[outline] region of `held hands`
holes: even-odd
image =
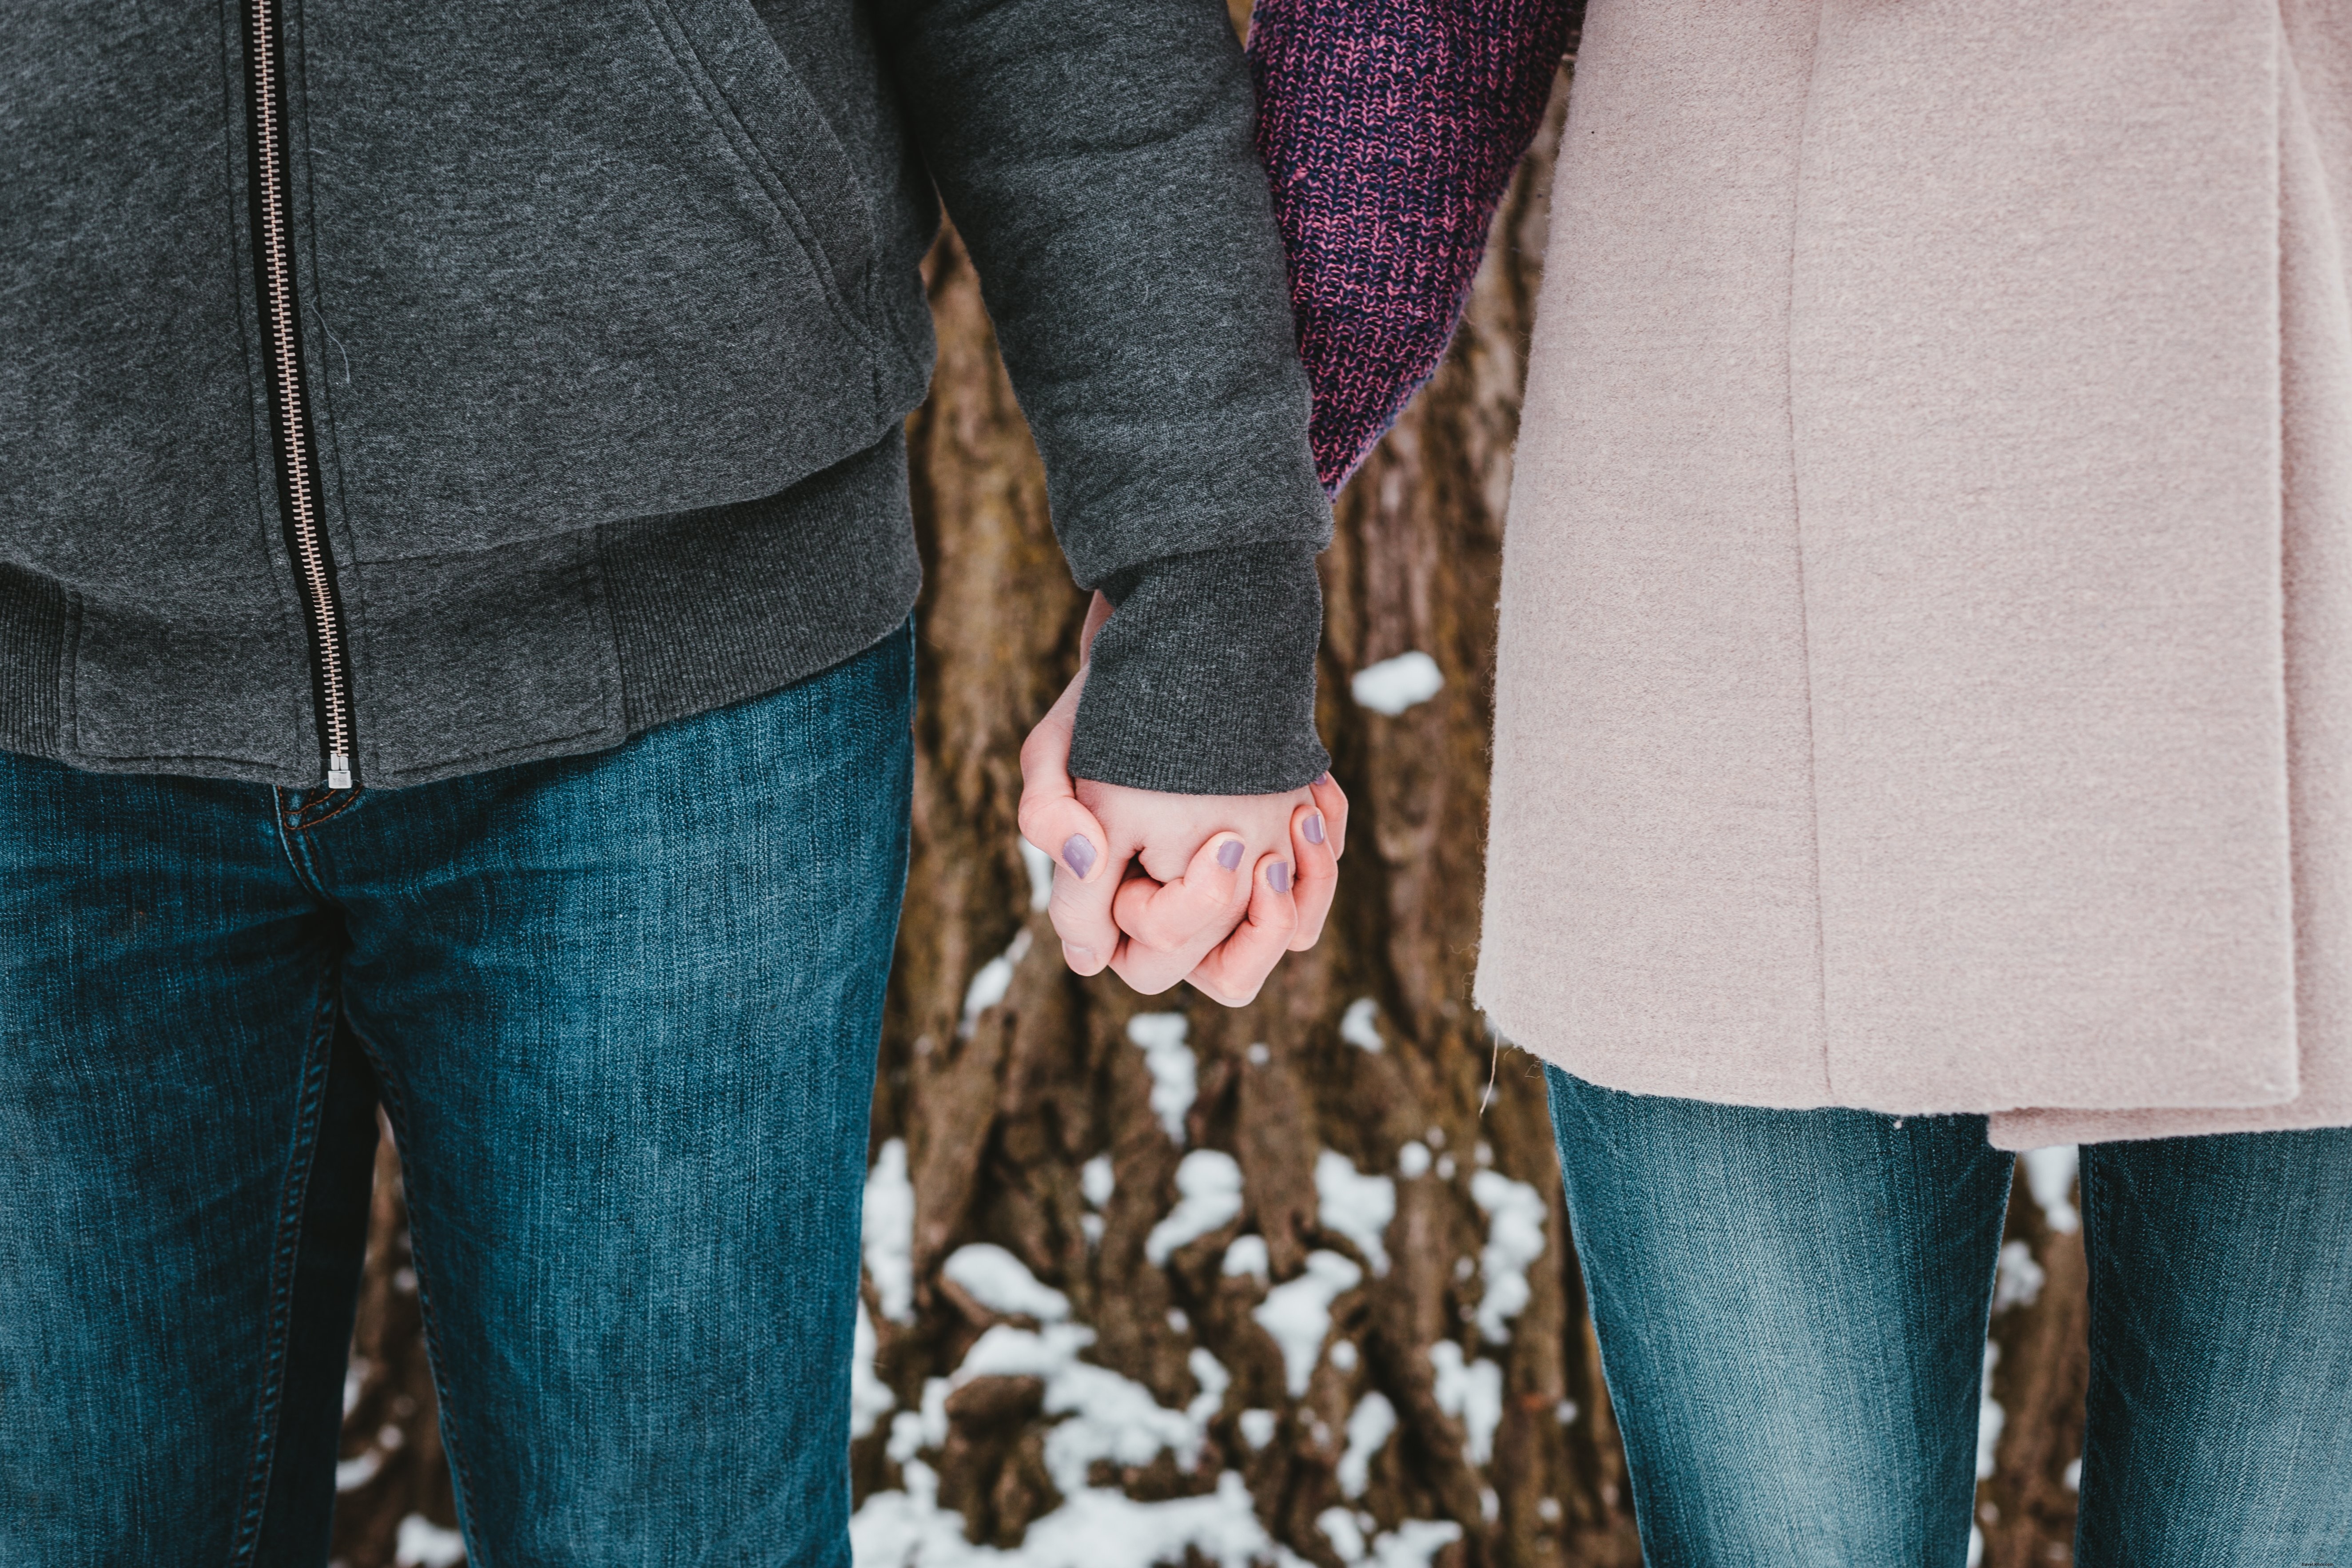
[[[1083,653],[1080,670],[1022,747],[1024,790],[1018,818],[1023,836],[1055,858],[1050,913],[1071,969],[1087,975],[1108,967],[1139,993],[1156,994],[1183,979],[1223,1005],[1237,1006],[1253,1000],[1283,952],[1314,946],[1332,901],[1347,820],[1347,798],[1328,775],[1284,795],[1198,795],[1160,793],[1070,778],[1067,756],[1086,670]],[[1110,613],[1108,602],[1097,593],[1083,631],[1084,650]]]

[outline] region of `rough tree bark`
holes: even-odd
[[[1445,366],[1345,493],[1323,571],[1328,606],[1319,719],[1354,808],[1339,905],[1321,947],[1288,961],[1253,1006],[1230,1013],[1182,991],[1150,1000],[1063,972],[1015,836],[1019,740],[1070,674],[1083,607],[1053,542],[1038,463],[998,362],[970,266],[950,235],[928,268],[941,356],[930,399],[908,426],[925,563],[913,865],[875,1102],[875,1149],[903,1139],[914,1197],[912,1321],[893,1321],[867,1281],[880,1377],[907,1413],[1000,1316],[939,1272],[942,1259],[974,1241],[1006,1247],[1097,1333],[1088,1356],[1180,1408],[1200,1392],[1191,1352],[1204,1347],[1232,1376],[1196,1464],[1097,1465],[1088,1482],[1149,1500],[1202,1494],[1237,1471],[1273,1538],[1321,1568],[1344,1562],[1318,1517],[1339,1504],[1370,1516],[1366,1537],[1412,1520],[1453,1521],[1462,1533],[1433,1558],[1440,1568],[1633,1564],[1639,1558],[1618,1446],[1566,1233],[1540,1082],[1528,1058],[1496,1050],[1467,995],[1478,934],[1494,608],[1519,387],[1548,217],[1545,192],[1563,96],[1500,215],[1467,320]],[[2053,1228],[2021,1186],[2011,1233],[2043,1278],[2038,1292],[1998,1316],[2000,1463],[1979,1496],[1989,1565],[2066,1563],[2073,1500],[2062,1476],[2080,1434],[2084,1269],[2078,1236]],[[453,1520],[402,1237],[396,1167],[385,1157],[358,1336],[335,1552],[351,1568],[392,1563],[401,1520]],[[971,1541],[1011,1548],[1059,1503],[1043,1456],[1048,1416],[1034,1378],[975,1378],[947,1401],[947,1440],[922,1452]],[[1362,1283],[1332,1301],[1330,1338],[1301,1397],[1290,1395],[1277,1344],[1253,1317],[1269,1284],[1220,1262],[1241,1233],[1263,1237],[1272,1283],[1293,1279],[1318,1250],[1363,1265]],[[1152,1265],[1145,1239],[1175,1203],[1179,1160],[1202,1148],[1230,1153],[1244,1175],[1240,1213]],[[1394,1184],[1386,1271],[1323,1215],[1316,1170],[1325,1150]],[[1541,1205],[1541,1248],[1502,1343],[1475,1322],[1507,1263],[1488,1264],[1490,1211],[1521,1190]],[[1129,1020],[1175,1011],[1187,1020],[1197,1082],[1174,1139]],[[1374,662],[1418,649],[1444,678],[1437,695],[1391,717],[1349,700],[1349,678]],[[1349,1416],[1377,1389],[1398,1416],[1357,1499],[1342,1496]],[[852,1449],[859,1501],[904,1484],[886,1415]],[[1491,1436],[1459,1396],[1459,1371],[1484,1359],[1499,1368],[1503,1397]],[[1001,954],[1013,959],[999,999],[970,1010],[974,976]],[[1115,1179],[1097,1213],[1080,1171],[1106,1154]],[[1273,1439],[1254,1444],[1242,1411],[1275,1412]],[[2011,1255],[2011,1296],[2033,1281]]]

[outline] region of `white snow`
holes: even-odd
[[[419,1514],[411,1514],[402,1519],[397,1529],[394,1560],[399,1568],[453,1568],[466,1559],[465,1544],[459,1531],[436,1526]]]
[[[1359,671],[1350,681],[1350,693],[1357,704],[1392,717],[1435,696],[1444,688],[1444,678],[1434,659],[1425,652],[1414,650],[1372,664]]]
[[[1318,1528],[1330,1542],[1336,1553],[1345,1562],[1351,1563],[1360,1563],[1366,1554],[1367,1545],[1362,1531],[1349,1508],[1336,1505],[1323,1510],[1316,1518]]]
[[[1236,1237],[1226,1248],[1221,1266],[1221,1273],[1227,1277],[1254,1274],[1262,1283],[1270,1279],[1270,1261],[1266,1244],[1262,1235],[1247,1234]]]
[[[1008,1316],[1024,1316],[1045,1322],[1060,1322],[1067,1318],[1070,1305],[1065,1293],[1044,1285],[1016,1256],[995,1243],[972,1243],[959,1248],[942,1264],[941,1273],[990,1311]]]
[[[1997,1314],[2014,1306],[2029,1306],[2036,1300],[2046,1280],[2046,1273],[2032,1256],[2029,1244],[2021,1240],[2005,1242],[2000,1249],[1991,1310]]]
[[[382,1450],[372,1448],[352,1458],[338,1461],[335,1469],[335,1489],[338,1493],[352,1491],[365,1486],[380,1472],[385,1457]]]
[[[1367,996],[1355,999],[1344,1011],[1339,1028],[1341,1039],[1371,1054],[1380,1054],[1384,1048],[1384,1041],[1376,1024],[1378,1005],[1374,998]]]
[[[1462,1526],[1451,1521],[1403,1520],[1393,1532],[1379,1537],[1373,1542],[1370,1561],[1370,1568],[1427,1568],[1433,1555],[1444,1547],[1462,1538]]]
[[[1034,941],[1031,931],[1024,926],[1003,953],[983,964],[973,976],[967,990],[959,1027],[959,1038],[970,1037],[982,1013],[1002,1003],[1009,991],[1016,965],[1030,952]]]
[[[1980,1568],[1985,1548],[1984,1539],[1979,1526],[1972,1521],[1966,1562],[1966,1568]]]
[[[2063,1484],[2071,1490],[2079,1492],[2083,1465],[2080,1457],[2069,1461],[2063,1473]]]
[[[1100,1153],[1086,1161],[1080,1170],[1080,1184],[1082,1194],[1089,1205],[1097,1209],[1106,1206],[1115,1192],[1115,1176],[1112,1160],[1108,1153]]]
[[[1347,1447],[1336,1471],[1343,1496],[1351,1500],[1362,1498],[1368,1489],[1370,1464],[1398,1428],[1398,1418],[1392,1405],[1380,1391],[1369,1392],[1349,1416],[1346,1426]]]
[[[897,1405],[895,1394],[875,1371],[879,1339],[862,1298],[858,1303],[855,1327],[851,1396],[851,1430],[854,1438],[862,1438],[871,1432],[881,1416],[888,1414]]]
[[[1315,1171],[1319,1226],[1353,1242],[1365,1257],[1376,1276],[1386,1276],[1391,1266],[1381,1237],[1397,1212],[1394,1181],[1386,1175],[1363,1175],[1344,1154],[1326,1148],[1318,1156]]]
[[[1278,1423],[1277,1414],[1270,1409],[1252,1408],[1242,1411],[1236,1421],[1243,1438],[1254,1451],[1264,1449],[1276,1435]]]
[[[873,1281],[884,1317],[906,1324],[914,1321],[911,1247],[915,1204],[914,1192],[908,1176],[907,1148],[903,1139],[892,1139],[885,1142],[866,1183],[863,1203],[863,1254],[867,1273]]]
[[[1023,837],[1017,840],[1030,886],[1029,909],[1033,911],[1045,910],[1050,904],[1055,863],[1050,855]]]
[[[1330,1324],[1330,1307],[1339,1296],[1360,1284],[1363,1271],[1356,1263],[1338,1253],[1318,1249],[1308,1254],[1301,1276],[1273,1288],[1251,1315],[1273,1337],[1283,1354],[1288,1391],[1294,1398],[1303,1394],[1319,1361]]]
[[[850,1522],[854,1568],[1145,1568],[1183,1561],[1189,1550],[1226,1568],[1308,1568],[1305,1561],[1272,1539],[1258,1521],[1249,1492],[1237,1472],[1223,1472],[1211,1494],[1146,1504],[1108,1489],[1086,1489],[1068,1496],[1061,1509],[1030,1524],[1022,1545],[1007,1551],[967,1542],[962,1515],[937,1504],[938,1478],[929,1467],[917,1460],[905,1466],[906,1491],[875,1493]]]
[[[365,1358],[352,1357],[348,1364],[342,1388],[342,1414],[347,1419],[355,1407],[363,1391],[365,1375],[371,1368]]]
[[[1503,1415],[1503,1375],[1501,1366],[1487,1359],[1466,1360],[1461,1346],[1448,1341],[1431,1345],[1428,1355],[1434,1373],[1433,1395],[1441,1411],[1461,1421],[1465,1436],[1465,1457],[1472,1466],[1484,1466],[1491,1458],[1493,1439]]]
[[[1432,1162],[1431,1152],[1426,1145],[1416,1140],[1406,1142],[1399,1151],[1398,1166],[1401,1174],[1411,1180],[1428,1173]]]
[[[1186,1044],[1190,1024],[1181,1013],[1140,1013],[1130,1017],[1127,1031],[1129,1041],[1144,1051],[1146,1065],[1153,1081],[1149,1102],[1171,1139],[1181,1146],[1186,1140],[1185,1117],[1195,1099],[1197,1062],[1193,1053]]]
[[[2026,1167],[2028,1185],[2051,1230],[2069,1234],[2079,1227],[2080,1216],[2072,1202],[2079,1164],[2079,1148],[2072,1144],[2028,1150],[2020,1156]]]
[[[1327,1355],[1332,1364],[1344,1373],[1353,1372],[1359,1364],[1360,1353],[1353,1342],[1343,1338],[1331,1344]]]
[[[1992,1397],[1993,1373],[1999,1359],[1999,1346],[1988,1341],[1984,1350],[1976,1466],[1976,1476],[1979,1480],[1990,1479],[1995,1472],[1997,1446],[2005,1425],[2005,1411]]]
[[[1483,1338],[1493,1343],[1507,1342],[1510,1321],[1525,1310],[1532,1296],[1526,1271],[1544,1253],[1547,1207],[1543,1195],[1532,1185],[1482,1168],[1470,1178],[1473,1199],[1489,1218],[1488,1240],[1480,1258],[1486,1287],[1475,1315]]]
[[[1174,1208],[1156,1225],[1146,1238],[1146,1259],[1156,1267],[1164,1265],[1174,1250],[1230,1223],[1243,1209],[1243,1174],[1232,1155],[1214,1150],[1196,1150],[1184,1156],[1174,1175],[1180,1199]]]

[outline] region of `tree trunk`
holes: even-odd
[[[1344,493],[1323,575],[1328,608],[1318,718],[1353,807],[1339,904],[1321,946],[1288,959],[1252,1006],[1229,1012],[1181,990],[1150,1000],[1064,971],[1015,831],[1019,741],[1070,675],[1083,608],[1051,536],[1042,472],[999,363],[971,267],[950,234],[927,268],[941,346],[931,397],[908,426],[924,558],[913,862],[875,1100],[866,1303],[877,1346],[852,1455],[861,1568],[940,1563],[961,1541],[1015,1550],[1037,1568],[1121,1568],[1215,1558],[1523,1568],[1639,1562],[1623,1468],[1568,1239],[1539,1075],[1528,1058],[1497,1050],[1468,998],[1478,931],[1494,625],[1504,503],[1564,94],[1501,211],[1465,324],[1444,367]],[[1979,1499],[1989,1564],[2067,1562],[2073,1498],[2062,1477],[2080,1433],[2083,1263],[2079,1241],[2021,1198],[2011,1225],[2041,1289],[1998,1317],[2000,1464]],[[336,1555],[352,1568],[392,1563],[399,1528],[452,1521],[388,1158],[362,1308]],[[1373,663],[1418,651],[1444,679],[1434,695],[1391,715],[1350,700],[1350,677]],[[2011,1253],[2009,1295],[2033,1280]]]

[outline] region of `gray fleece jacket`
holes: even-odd
[[[1286,790],[1324,769],[1311,711],[1319,601],[1313,561],[1330,527],[1310,458],[1282,255],[1251,137],[1250,86],[1220,0],[0,0],[0,747],[93,769],[387,787],[614,745],[642,728],[775,689],[869,647],[907,616],[919,586],[900,421],[924,395],[935,349],[918,268],[945,202],[972,253],[1006,362],[1045,463],[1055,524],[1076,581],[1120,605],[1094,655],[1073,761],[1081,777],[1190,793]]]

